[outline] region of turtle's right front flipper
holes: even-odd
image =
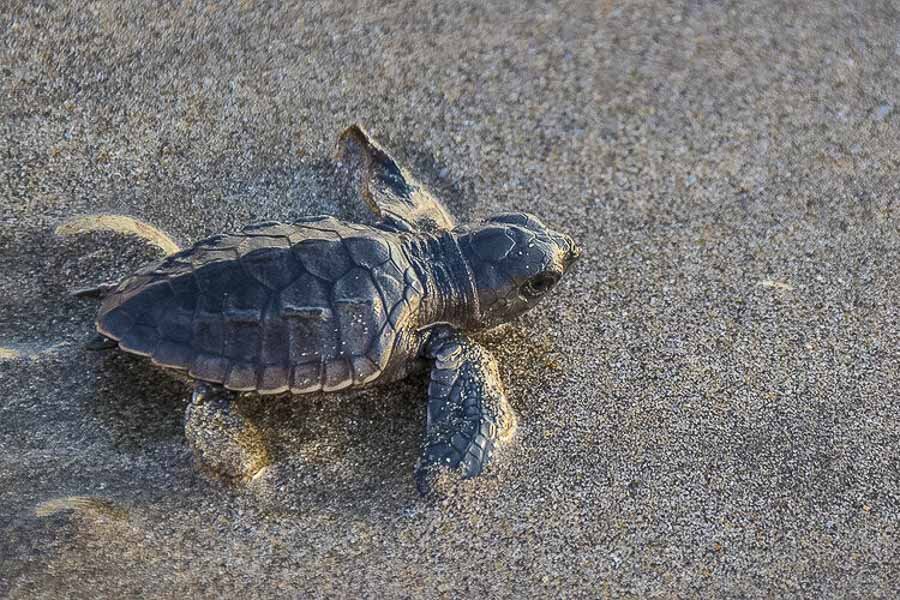
[[[434,360],[428,391],[427,428],[422,455],[416,469],[416,483],[421,494],[428,495],[441,471],[456,471],[464,478],[471,478],[480,474],[489,463],[499,443],[512,437],[516,422],[515,416],[506,399],[493,357],[477,343],[461,335],[455,334],[430,343],[428,354]]]

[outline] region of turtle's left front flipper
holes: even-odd
[[[456,223],[447,208],[429,192],[427,188],[405,169],[399,166],[387,151],[383,148],[359,125],[353,125],[345,130],[338,139],[337,160],[346,166],[357,181],[362,197],[386,227],[401,231],[436,231],[453,229]]]
[[[507,402],[493,356],[478,344],[462,335],[455,334],[432,341],[428,349],[429,358],[434,360],[428,391],[427,428],[422,455],[416,469],[416,480],[419,491],[424,495],[429,493],[441,471],[456,471],[464,478],[471,478],[480,474],[489,463],[498,445],[512,436],[516,423],[515,415]]]

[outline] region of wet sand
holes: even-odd
[[[0,544],[0,596],[13,598],[182,597],[641,597],[896,597],[900,591],[900,347],[900,38],[900,9],[894,2],[692,2],[663,9],[657,1],[547,4],[456,2],[451,9],[405,2],[353,12],[342,2],[271,7],[245,1],[228,10],[200,3],[154,9],[143,3],[8,3],[0,11]],[[208,481],[193,470],[181,423],[189,389],[136,357],[85,352],[95,306],[66,297],[66,290],[121,277],[164,251],[165,239],[144,240],[125,224],[90,232],[82,216],[121,214],[151,225],[181,244],[250,222],[329,212],[351,220],[368,217],[332,162],[334,137],[351,122],[361,122],[439,194],[462,221],[508,210],[528,210],[579,240],[586,252],[576,272],[537,310],[484,339],[497,355],[519,426],[514,444],[483,479],[463,484],[436,505],[418,499],[412,476],[424,422],[423,381],[359,393],[280,401],[243,400],[276,461],[243,489]]]

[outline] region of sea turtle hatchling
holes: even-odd
[[[509,435],[516,419],[507,403],[493,357],[466,333],[499,325],[534,307],[556,284],[581,253],[571,237],[553,231],[535,217],[524,213],[501,214],[474,225],[457,225],[445,207],[358,126],[352,126],[339,137],[338,160],[349,169],[379,223],[371,227],[324,216],[305,218],[293,223],[268,222],[249,225],[239,233],[218,234],[140,270],[117,285],[104,288],[96,325],[100,335],[94,343],[149,357],[156,365],[185,372],[196,383],[185,426],[190,427],[200,405],[241,420],[227,405],[239,392],[303,394],[361,388],[404,378],[414,370],[430,366],[425,442],[416,470],[417,487],[424,494],[441,470],[458,470],[465,479],[482,473],[498,444]]]

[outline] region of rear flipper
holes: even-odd
[[[72,297],[83,300],[96,300],[101,301],[116,289],[117,284],[113,283],[103,283],[93,286],[74,289],[69,292]],[[100,334],[97,334],[84,344],[84,349],[91,351],[103,351],[116,348],[117,342]]]
[[[498,445],[512,436],[516,423],[515,415],[506,400],[494,358],[478,344],[461,335],[455,334],[431,342],[428,356],[434,360],[428,392],[427,425],[423,452],[416,469],[416,483],[421,494],[426,495],[432,491],[442,472],[455,472],[463,478],[471,478],[479,475],[490,462]]]
[[[117,284],[113,283],[102,283],[94,286],[79,288],[70,291],[69,294],[74,297],[79,299],[94,300],[102,300],[116,289]]]
[[[193,453],[196,466],[207,475],[235,483],[247,482],[271,461],[269,452],[260,432],[252,422],[235,405],[236,393],[215,385],[197,382],[185,416],[185,434]]]
[[[90,351],[103,351],[116,348],[118,345],[117,341],[106,337],[100,334],[97,334],[84,344],[84,349]]]

